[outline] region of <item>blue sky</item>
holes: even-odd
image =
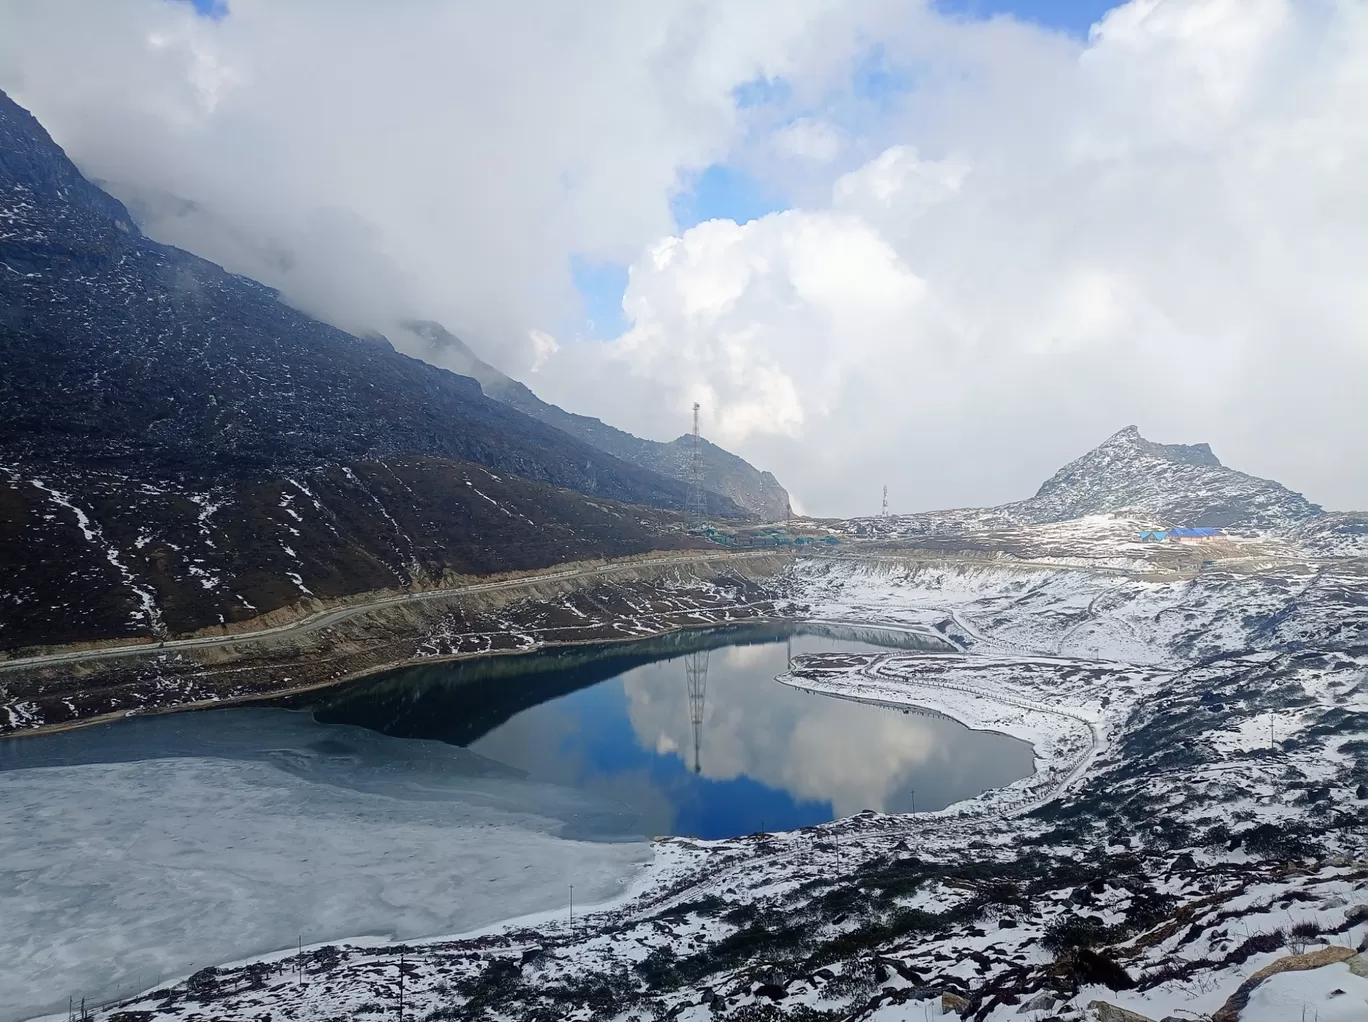
[[[1022,20],[1032,22],[1086,39],[1089,27],[1107,11],[1121,4],[1122,0],[937,0],[935,6],[944,13],[970,17],[985,18],[1008,13]]]
[[[227,15],[229,7],[228,0],[188,0],[198,13],[207,17],[216,18],[221,18]]]

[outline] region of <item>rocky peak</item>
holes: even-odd
[[[1061,521],[1101,513],[1129,513],[1156,526],[1203,526],[1269,528],[1284,527],[1323,515],[1323,509],[1277,483],[1230,469],[1222,464],[1207,444],[1162,444],[1147,440],[1133,424],[1118,431],[1097,447],[1063,467],[1042,485],[1034,498],[1008,506],[1016,518],[1033,522]]]
[[[1141,436],[1137,426],[1129,425],[1111,436],[1092,452],[1093,455],[1105,454],[1117,457],[1133,457],[1142,456],[1172,462],[1220,468],[1224,467],[1207,443],[1191,444],[1161,444],[1150,441]]]

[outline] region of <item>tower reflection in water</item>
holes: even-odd
[[[689,653],[685,658],[685,669],[694,751],[694,773],[701,773],[701,739],[706,700],[706,689],[709,660],[709,652],[705,651]]]

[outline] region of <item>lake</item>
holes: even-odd
[[[64,1010],[68,996],[94,1001],[129,994],[202,967],[294,946],[362,935],[413,938],[461,932],[521,914],[563,910],[570,884],[581,906],[621,896],[652,856],[645,835],[673,833],[717,837],[808,825],[862,810],[934,809],[1030,773],[1032,749],[1004,736],[970,731],[952,720],[805,694],[772,681],[798,652],[935,644],[911,635],[790,634],[771,629],[689,633],[616,646],[584,647],[413,668],[271,705],[127,719],[63,733],[0,742],[0,1022]]]
[[[818,651],[941,647],[934,639],[910,633],[868,631],[821,634],[772,628],[690,633],[630,646],[562,650],[512,658],[410,668],[303,702],[321,721],[356,725],[396,737],[433,739],[456,744],[535,780],[587,791],[633,808],[644,833],[720,838],[769,829],[792,829],[871,809],[890,812],[935,810],[1030,774],[1034,764],[1030,745],[995,733],[975,732],[944,716],[894,710],[805,693],[774,682],[792,655]]]

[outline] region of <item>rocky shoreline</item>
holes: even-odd
[[[387,604],[324,627],[241,639],[211,646],[168,650],[150,646],[131,655],[7,669],[0,673],[0,735],[36,734],[134,714],[227,705],[319,689],[407,665],[519,653],[547,647],[631,641],[681,630],[791,617],[794,609],[765,583],[789,560],[778,555],[742,558],[715,556],[662,565],[611,564],[611,573],[539,581],[492,591]]]

